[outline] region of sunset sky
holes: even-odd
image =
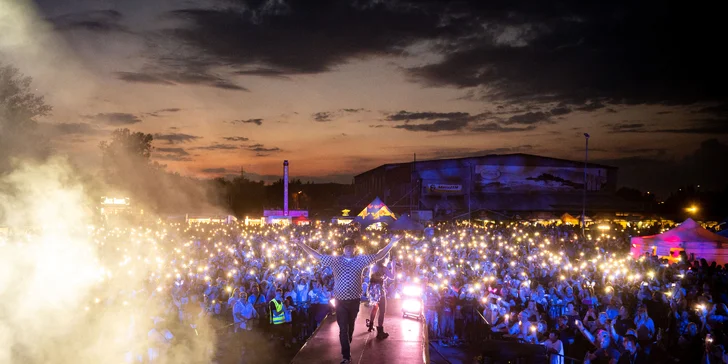
[[[725,58],[721,52],[724,30],[715,12],[687,5],[669,9],[664,2],[609,1],[601,4],[579,1],[389,1],[77,0],[0,0],[0,60],[14,65],[35,79],[36,90],[54,107],[53,114],[42,121],[56,149],[89,166],[99,166],[98,143],[119,127],[156,134],[154,159],[181,173],[201,177],[228,176],[244,168],[253,178],[278,179],[283,159],[290,159],[292,176],[308,180],[350,182],[351,176],[381,164],[418,159],[519,152],[578,160],[584,157],[584,132],[590,133],[590,158],[620,166],[635,160],[679,163],[709,138],[725,143],[728,132]]]

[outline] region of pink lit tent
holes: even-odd
[[[667,258],[673,261],[679,258],[680,251],[685,250],[688,255],[694,254],[696,259],[705,258],[709,263],[715,261],[720,265],[728,263],[728,238],[719,235],[709,231],[701,226],[692,219],[688,219],[680,225],[670,230],[660,234],[640,237],[633,237],[631,240],[631,252],[634,258],[638,258],[646,253],[655,254],[661,258]]]

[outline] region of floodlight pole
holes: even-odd
[[[471,206],[471,196],[473,188],[472,187],[473,171],[473,167],[472,163],[468,162],[469,175],[468,186],[468,218],[469,224],[472,223]]]
[[[588,133],[584,133],[585,141],[585,159],[584,170],[583,193],[582,215],[581,219],[582,231],[582,235],[586,241],[585,228],[585,213],[586,209],[587,189],[587,178],[588,156],[588,144],[590,136]]]

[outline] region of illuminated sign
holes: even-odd
[[[102,197],[101,205],[130,205],[130,199],[128,198],[118,198],[106,197]]]
[[[462,185],[456,184],[428,184],[427,186],[428,192],[433,193],[459,193],[463,190]]]
[[[308,211],[306,210],[289,210],[288,216],[292,218],[303,216],[308,218]],[[264,210],[264,217],[285,216],[284,211],[282,210]]]

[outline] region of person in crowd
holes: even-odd
[[[633,319],[631,319],[629,311],[626,306],[622,305],[619,310],[619,316],[614,324],[614,328],[616,332],[620,335],[625,335],[628,329],[635,328]]]
[[[263,319],[268,317],[268,312],[267,308],[269,303],[266,299],[265,295],[262,294],[260,285],[256,283],[251,283],[251,292],[248,298],[249,303],[251,303],[255,309],[257,313],[256,317],[260,318],[256,324],[260,327],[265,329],[268,325],[268,320]]]
[[[387,286],[388,299],[401,292],[403,284],[422,283],[429,338],[447,343],[477,343],[478,335],[469,335],[471,329],[504,339],[542,341],[545,328],[557,329],[565,354],[570,357],[595,356],[594,361],[617,357],[609,354],[613,348],[630,360],[625,336],[637,337],[637,357],[645,356],[650,362],[672,362],[674,357],[685,363],[717,360],[719,349],[727,344],[728,271],[725,266],[708,262],[688,251],[669,261],[655,257],[630,257],[629,236],[659,233],[670,226],[659,223],[627,226],[611,225],[611,230],[582,237],[578,227],[517,221],[465,227],[446,222],[435,224],[437,234],[424,240],[415,232],[390,253],[402,278]],[[89,302],[89,307],[121,306],[129,308],[147,300],[168,315],[166,323],[176,343],[195,343],[212,325],[221,336],[227,334],[219,320],[228,320],[230,333],[244,331],[267,342],[271,299],[279,287],[298,309],[291,313],[297,339],[305,340],[334,308],[330,301],[346,279],[321,259],[309,259],[310,252],[297,244],[300,240],[324,255],[342,259],[336,239],[356,231],[334,225],[281,227],[210,224],[182,228],[161,223],[133,233],[136,240],[140,231],[157,241],[157,263],[141,266],[114,260],[120,257],[117,248],[129,238],[96,230],[110,252],[104,266],[112,267],[123,263],[138,276],[147,266],[157,269],[145,279],[145,287],[130,287],[114,296],[100,291],[98,302]],[[393,237],[389,232],[360,230],[355,233],[366,242],[359,245],[363,256],[372,255],[379,249],[372,242]],[[247,301],[256,313],[245,322],[237,314],[251,307],[237,307],[241,296],[235,287],[248,293]],[[262,345],[247,345],[248,358],[264,349]],[[483,312],[484,319],[471,321],[469,312]],[[712,337],[711,354],[705,356],[707,335]],[[601,331],[608,334],[608,349],[602,348]],[[304,330],[295,323],[302,319],[309,324]],[[166,229],[169,235],[162,239],[161,229]],[[356,254],[347,264],[356,263]],[[161,351],[157,360],[165,361]],[[579,331],[577,320],[585,327]],[[536,334],[529,328],[536,325]]]
[[[285,341],[285,345],[289,348],[290,344],[284,340],[288,337],[287,329],[291,329],[286,324],[286,313],[287,309],[284,302],[282,289],[278,288],[275,292],[275,296],[269,303],[269,310],[270,314],[269,321],[272,330],[273,336],[276,336],[280,339]]]
[[[551,331],[547,340],[542,343],[546,348],[549,355],[549,364],[564,364],[564,347],[562,342],[559,338],[559,333],[556,331]]]
[[[586,329],[581,321],[576,321],[577,328],[597,350],[590,352],[585,355],[584,362],[586,364],[596,364],[603,363],[608,364],[613,360],[618,362],[620,354],[619,350],[613,342],[610,335],[607,331],[601,330],[596,333],[596,335],[593,335]]]
[[[645,348],[649,346],[654,335],[656,331],[654,321],[649,317],[646,305],[640,305],[638,308],[638,312],[636,318],[635,316],[634,322],[637,332],[637,338],[643,348]]]
[[[619,364],[645,364],[649,363],[644,352],[638,347],[637,338],[633,335],[630,334],[623,337],[623,345],[624,351],[617,362]]]

